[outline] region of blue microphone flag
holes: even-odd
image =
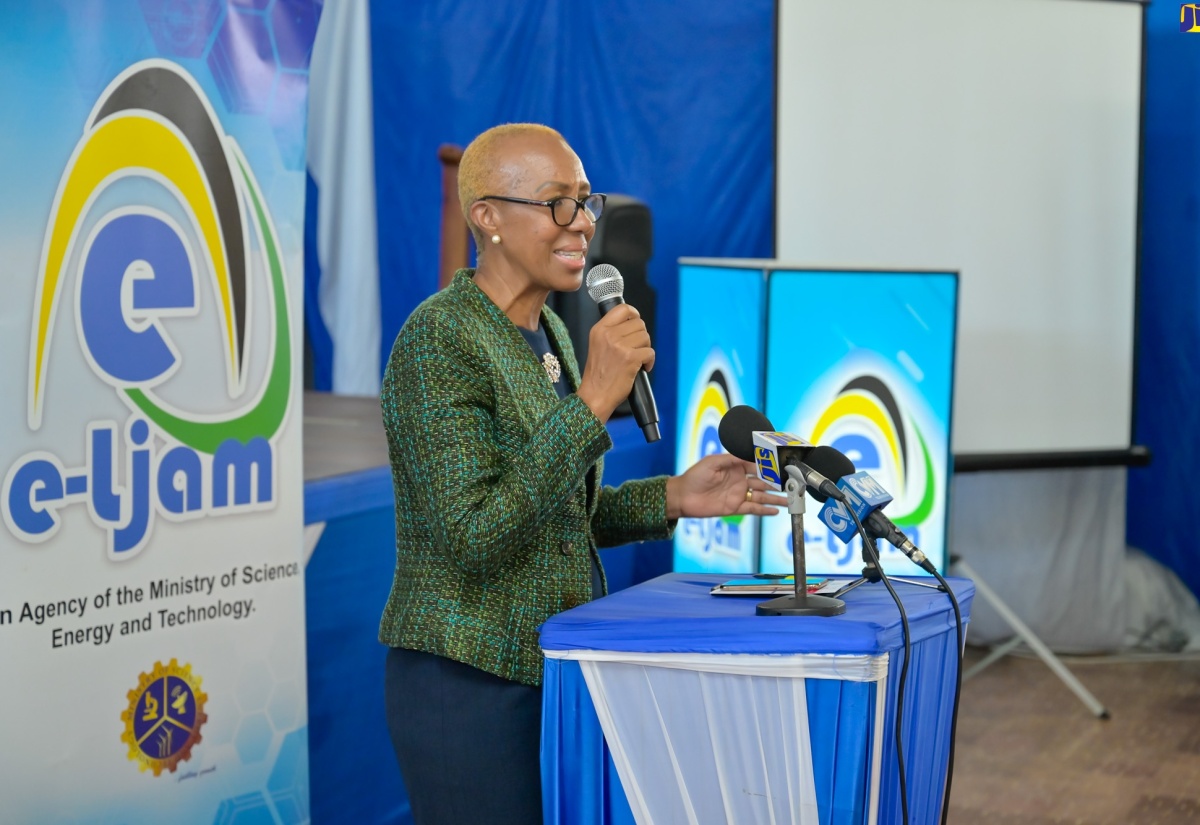
[[[848,543],[856,536],[857,528],[848,508],[852,508],[859,520],[865,522],[871,513],[884,507],[894,499],[873,477],[864,471],[860,471],[844,476],[836,484],[845,494],[847,499],[846,503],[839,502],[832,498],[827,500],[817,517],[844,543]]]

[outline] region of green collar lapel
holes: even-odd
[[[567,375],[570,391],[574,392],[578,390],[581,379],[571,340],[565,326],[561,319],[546,306],[542,307],[541,314],[541,320],[553,347],[558,353],[562,354],[563,368]]]
[[[474,269],[457,270],[450,287],[463,301],[480,315],[484,321],[481,344],[498,355],[504,367],[504,376],[517,395],[528,403],[519,405],[519,414],[529,430],[560,400],[543,367],[514,323],[473,281]],[[564,359],[573,387],[578,385],[577,371],[569,359]],[[563,352],[559,338],[547,327],[548,335],[559,352]],[[547,318],[543,308],[543,321]]]
[[[550,383],[543,367],[515,325],[473,281],[474,269],[458,270],[448,289],[452,290],[456,298],[478,316],[481,322],[482,345],[496,352],[505,362],[517,365],[515,369],[504,372],[504,377],[518,394],[529,403],[518,404],[522,425],[531,434],[536,425],[559,401],[556,391]],[[561,319],[548,308],[543,306],[541,318],[553,346],[563,356],[562,360],[573,391],[577,390],[581,380],[569,335]],[[586,471],[586,510],[589,515],[595,512],[597,499],[596,490],[602,477],[603,457]]]

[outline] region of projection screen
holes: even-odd
[[[779,17],[776,252],[779,259],[804,265],[959,270],[961,275],[952,450],[956,454],[1035,454],[1129,449],[1131,437],[1138,179],[1143,10],[1140,3],[1092,0],[780,0]],[[872,309],[848,296],[836,310],[848,325],[872,323]]]

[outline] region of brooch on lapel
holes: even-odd
[[[561,369],[559,361],[554,354],[548,352],[543,355],[542,364],[548,376],[552,383],[557,383],[561,375]]]

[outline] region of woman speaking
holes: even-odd
[[[398,334],[386,369],[381,397],[395,491],[397,561],[392,589],[381,621],[380,640],[389,646],[385,682],[388,725],[417,825],[529,825],[542,822],[539,760],[542,663],[536,628],[550,616],[605,594],[605,581],[596,548],[668,537],[677,518],[734,514],[771,515],[786,501],[749,476],[754,467],[726,454],[706,457],[681,476],[648,478],[614,488],[601,486],[603,455],[612,445],[604,423],[629,394],[638,369],[653,367],[654,353],[646,327],[635,308],[622,304],[604,315],[590,331],[587,364],[581,377],[564,324],[545,304],[550,291],[575,291],[582,285],[587,247],[603,211],[605,196],[592,192],[580,160],[557,131],[536,124],[509,124],[484,131],[465,149],[459,168],[459,196],[479,252],[477,269],[460,270],[445,289],[420,304]]]

